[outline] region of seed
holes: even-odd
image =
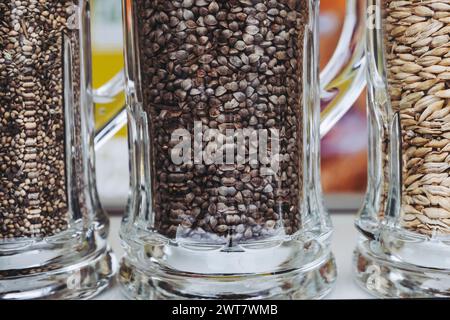
[[[436,96],[440,98],[450,99],[450,89],[446,89],[448,90],[442,90],[435,93],[435,97]]]
[[[414,14],[415,14],[419,16],[424,16],[424,17],[428,16],[432,17],[434,15],[434,11],[429,8],[425,6],[418,6],[413,9]]]
[[[420,116],[418,123],[425,121],[430,115],[436,111],[441,109],[443,106],[444,102],[442,101],[438,101],[428,106],[423,112]]]
[[[238,57],[237,56],[233,56],[231,57],[230,58],[230,63],[236,67],[240,68],[243,64],[242,60]]]
[[[193,4],[193,0],[183,0],[182,5],[184,8],[190,8]]]
[[[238,50],[242,51],[246,49],[246,47],[247,47],[245,42],[240,40],[236,42],[235,47]]]
[[[303,65],[304,36],[309,19],[306,0],[292,1],[270,1],[262,2],[247,0],[226,1],[208,0],[169,0],[161,2],[149,0],[135,0],[137,19],[136,37],[139,41],[140,72],[142,80],[142,108],[149,120],[147,129],[154,156],[149,164],[153,177],[154,226],[159,233],[169,238],[184,237],[223,244],[231,238],[234,243],[273,236],[277,225],[289,235],[296,233],[301,225],[298,214],[301,201],[303,172],[300,163],[303,155],[296,141],[302,141],[302,98],[303,78],[298,76],[298,67]],[[216,163],[214,156],[222,153],[244,158],[258,153],[258,138],[253,134],[247,138],[245,146],[236,145],[228,139],[227,132],[231,129],[245,129],[255,132],[277,129],[283,131],[283,164],[276,173],[285,178],[279,181],[263,173],[268,167],[259,162],[239,161]],[[196,154],[202,158],[201,163],[178,164],[172,161],[171,153],[180,141],[172,138],[172,132],[177,129],[189,131],[203,142]],[[226,141],[204,141],[207,133],[220,140],[222,135],[227,137]],[[200,128],[195,129],[196,121],[200,122]],[[238,138],[236,130],[232,138]]]
[[[400,111],[401,140],[403,172],[399,173],[403,178],[401,209],[404,227],[420,233],[431,234],[432,230],[450,234],[450,188],[449,168],[450,164],[449,121],[450,105],[449,107],[450,91],[447,83],[450,79],[449,63],[445,60],[450,56],[450,21],[449,17],[450,5],[445,2],[437,1],[389,0],[384,3],[385,14],[383,24],[385,31],[385,55],[391,104],[394,109]],[[382,141],[383,181],[382,194],[379,204],[379,216],[383,217],[386,206],[389,178],[389,130],[381,137]],[[387,128],[391,125],[386,122],[382,125]]]
[[[25,52],[29,52],[33,51],[33,48],[30,46],[26,46],[26,45],[22,47],[22,50]]]
[[[233,110],[239,107],[239,103],[234,99],[230,101],[229,101],[224,104],[224,109],[227,110]]]
[[[243,224],[239,224],[236,228],[236,232],[240,234],[242,234],[245,230],[245,226]]]
[[[253,25],[250,25],[245,28],[246,33],[248,33],[250,35],[255,35],[259,32],[259,28],[258,27]]]
[[[212,60],[213,62],[214,57],[213,56],[209,54],[204,54],[206,55],[201,56],[199,60],[200,63],[205,64],[209,64]]]
[[[208,7],[209,12],[212,13],[217,13],[219,10],[219,6],[216,1],[212,1]]]
[[[215,17],[211,15],[207,15],[209,16],[206,16],[204,20],[206,25],[212,26],[217,25],[217,21]]]
[[[192,87],[192,80],[190,79],[186,79],[182,81],[182,86],[183,90],[187,91],[191,89]]]
[[[235,92],[233,95],[238,102],[244,102],[246,99],[246,94],[245,94],[241,92]]]
[[[219,225],[217,228],[217,232],[222,233],[226,232],[228,230],[228,226],[226,225]]]
[[[201,91],[199,89],[195,88],[194,87],[191,91],[190,89],[190,94],[194,96],[202,94],[201,93]]]
[[[79,68],[80,64],[78,31],[74,31],[68,22],[73,4],[68,1],[23,0],[19,1],[0,1],[0,115],[4,125],[0,126],[0,162],[2,166],[0,173],[0,240],[29,237],[46,238],[66,230],[69,223],[67,198],[65,125],[64,84],[64,40],[69,41],[73,50],[72,61],[73,68],[72,93],[76,98],[72,106],[74,113],[79,112],[80,82]],[[82,175],[78,175],[76,170],[82,166],[82,157],[73,157],[74,174],[71,187],[76,188],[85,184]],[[69,214],[81,217],[88,214],[86,205],[82,197],[76,199],[78,210]],[[82,124],[80,118],[75,116],[72,126],[75,132],[80,132]],[[80,143],[76,136],[71,146],[77,155],[82,152]],[[27,272],[44,272],[44,267],[39,270],[31,269]]]
[[[226,93],[228,91],[222,86],[220,86],[216,89],[215,94],[215,95],[219,97]]]
[[[411,62],[410,63],[406,63],[399,69],[402,71],[408,73],[412,73],[412,74],[420,72],[423,68],[419,65]]]

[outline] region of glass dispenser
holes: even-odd
[[[123,0],[124,11],[131,181],[131,191],[127,213],[122,223],[121,236],[126,254],[121,265],[119,279],[130,297],[140,299],[177,298],[229,299],[282,298],[298,299],[323,297],[331,289],[336,277],[335,263],[329,246],[332,225],[322,203],[319,170],[319,140],[352,104],[364,85],[361,37],[363,33],[361,1],[348,1],[348,14],[340,44],[330,64],[324,72],[322,86],[319,81],[318,62],[318,19],[319,1],[295,0]],[[320,126],[321,88],[323,112]]]
[[[369,180],[365,202],[356,223],[361,236],[355,255],[354,266],[358,281],[362,286],[377,296],[410,298],[427,297],[450,297],[450,155],[450,138],[447,121],[450,117],[449,95],[450,53],[449,29],[450,5],[448,1],[380,1],[370,0],[367,9],[367,38],[366,47],[368,70],[369,150]]]
[[[99,202],[95,184],[93,97],[103,100],[112,95],[124,80],[118,77],[97,93],[91,88],[90,30],[89,26],[90,14],[89,1],[1,0],[0,5],[0,226],[0,299],[85,298],[92,296],[107,286],[115,270],[116,263],[106,243],[109,225],[108,220]]]

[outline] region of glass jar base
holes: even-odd
[[[450,298],[450,270],[437,269],[421,267],[392,260],[387,256],[381,252],[377,252],[376,247],[371,245],[369,240],[364,240],[359,243],[354,253],[354,260],[353,264],[357,283],[365,290],[376,297],[383,298]]]
[[[320,262],[307,269],[296,269],[278,273],[226,275],[184,274],[164,271],[156,266],[149,269],[140,268],[126,257],[120,262],[119,281],[125,294],[132,299],[145,300],[168,299],[237,299],[241,300],[252,299],[319,299],[324,297],[333,289],[336,278],[336,264],[332,254],[327,254]]]
[[[16,275],[4,276],[0,275],[0,300],[4,299],[13,300],[46,299],[88,299],[96,295],[109,286],[111,280],[114,276],[117,268],[117,263],[115,257],[109,248],[104,247],[100,250],[98,250],[73,264],[69,264],[59,268],[48,271],[43,271],[25,275],[20,275],[20,270],[16,270]]]

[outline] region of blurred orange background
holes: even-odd
[[[325,193],[360,193],[365,191],[367,176],[367,136],[365,106],[365,99],[362,95],[353,108],[322,141],[322,182]],[[321,67],[323,68],[332,55],[338,41],[345,16],[345,0],[321,0],[321,7],[320,19],[321,37]]]

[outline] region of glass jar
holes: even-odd
[[[106,243],[109,222],[98,200],[95,181],[94,150],[93,91],[91,85],[91,67],[89,27],[89,1],[3,0],[0,4],[0,193],[0,299],[65,298],[88,298],[107,286],[114,272],[116,263]],[[119,77],[98,93],[99,100],[107,98],[121,82]]]
[[[324,135],[351,105],[364,86],[360,35],[364,34],[359,14],[363,8],[358,1],[349,1],[347,20],[338,50],[323,75],[323,87],[319,85],[318,62],[318,17],[319,1],[295,0],[123,0],[124,11],[131,181],[131,191],[127,213],[123,220],[121,234],[126,255],[122,262],[119,279],[130,297],[140,299],[173,298],[305,298],[322,297],[331,289],[336,277],[335,263],[329,247],[332,225],[322,203],[319,169],[319,150],[320,132]],[[322,126],[320,126],[320,89],[324,109]]]
[[[449,60],[450,54],[449,27],[450,5],[445,1],[372,1],[368,2],[367,38],[369,134],[369,181],[364,205],[356,222],[361,237],[356,251],[354,264],[358,282],[372,293],[382,297],[450,297],[450,208],[449,147],[450,137],[447,123],[449,119]]]

